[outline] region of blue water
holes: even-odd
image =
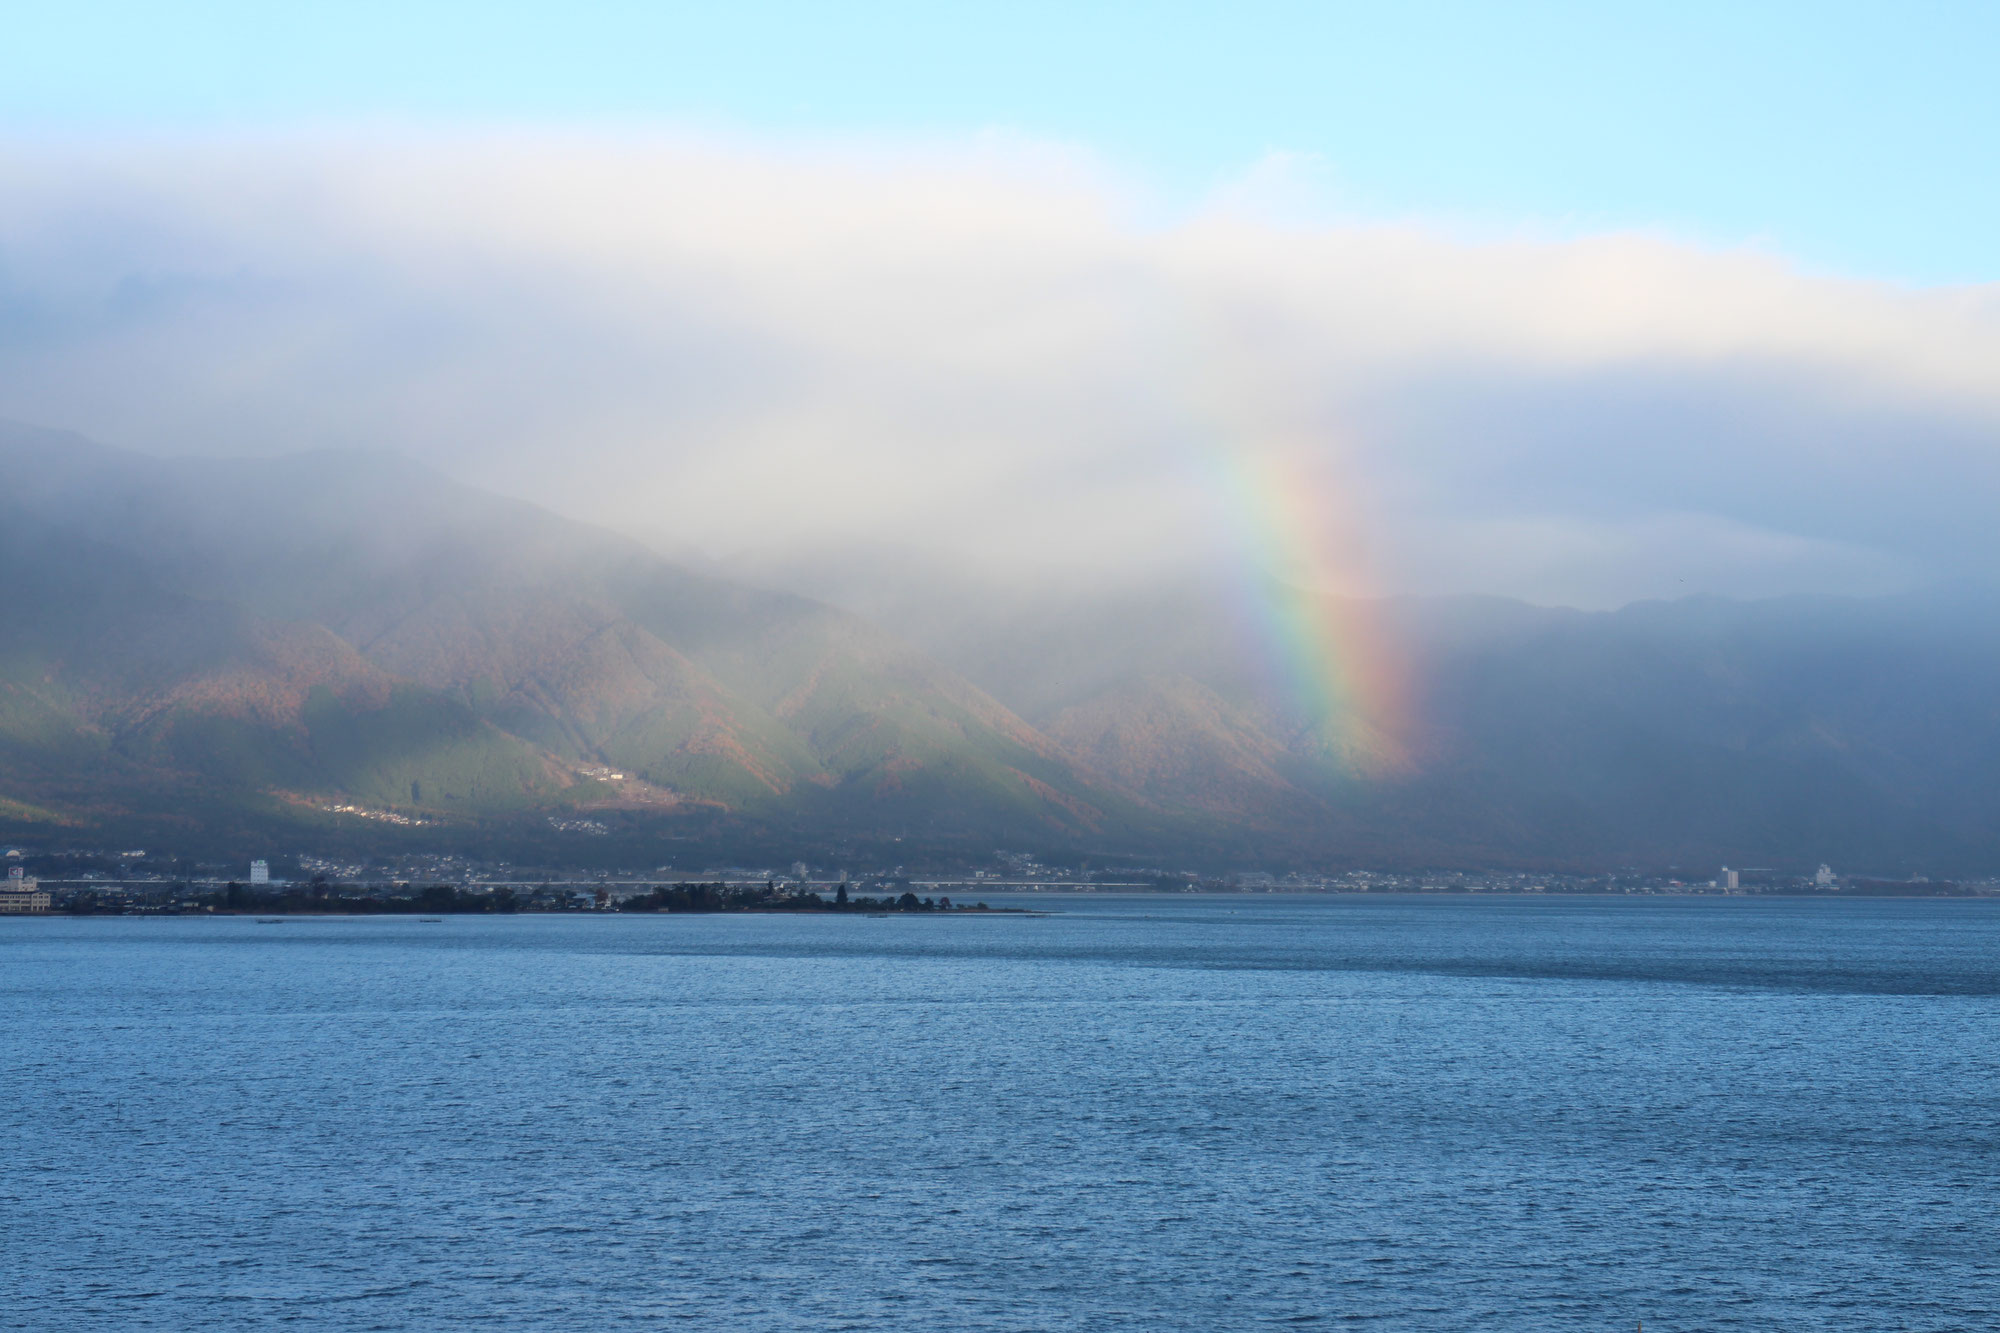
[[[1045,918],[528,917],[506,919],[0,920],[0,1327],[21,1328],[609,1329],[1216,1330],[1291,1326],[1453,1330],[1988,1329],[2000,1326],[2000,902],[1235,898],[1057,899]]]

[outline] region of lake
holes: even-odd
[[[2000,900],[1043,896],[1049,917],[544,916],[500,918],[0,919],[0,1220],[0,1328],[612,1329],[1209,1330],[1297,1327],[1464,1330],[1955,1329],[2000,1327]]]

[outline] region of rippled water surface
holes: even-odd
[[[607,1329],[620,1327],[1210,1330],[1315,1325],[1418,1329],[1985,1329],[2000,1326],[2000,902],[1263,898],[1051,899],[1057,916],[984,918],[580,917],[389,919],[1,920],[0,1326],[15,1328]]]

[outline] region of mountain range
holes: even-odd
[[[0,425],[0,838],[95,845],[116,836],[216,846],[252,840],[566,847],[603,830],[624,848],[656,838],[787,850],[855,839],[936,849],[1062,849],[1157,864],[1674,866],[1835,862],[1876,873],[1993,869],[2000,857],[2000,597],[1970,588],[1870,599],[1688,600],[1585,613],[1489,598],[1388,599],[1359,608],[1394,642],[1409,723],[1396,764],[1384,765],[1303,721],[1231,591],[1200,585],[1035,601],[963,597],[953,612],[877,622],[800,595],[762,589],[677,563],[632,540],[464,485],[391,455],[347,451],[252,459],[157,459],[36,427]]]

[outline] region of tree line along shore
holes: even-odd
[[[198,891],[186,886],[136,898],[125,891],[81,889],[63,895],[55,910],[75,915],[190,914],[243,915],[481,915],[562,912],[615,912],[649,914],[783,913],[790,914],[849,914],[1024,913],[1022,908],[990,908],[985,902],[954,904],[949,897],[886,892],[878,896],[852,895],[843,883],[830,895],[791,886],[683,882],[615,896],[609,889],[521,892],[510,886],[468,888],[452,884],[345,886],[318,880],[309,883],[269,887],[236,883]]]

